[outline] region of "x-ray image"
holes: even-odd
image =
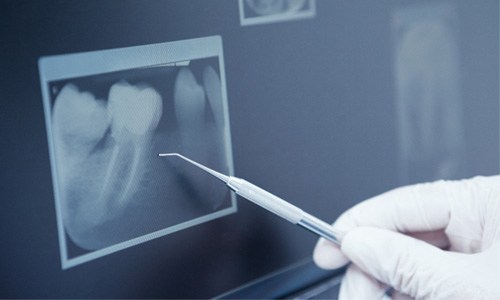
[[[42,58],[40,64],[52,167],[61,245],[63,268],[88,260],[237,211],[235,201],[224,185],[189,165],[175,158],[159,157],[158,153],[177,152],[203,163],[226,174],[232,174],[227,108],[220,38],[216,37],[187,41]]]
[[[316,13],[315,0],[239,0],[240,17],[241,25],[252,25],[300,19],[314,17]]]
[[[394,14],[393,23],[395,46],[395,67],[396,93],[401,164],[401,179],[403,184],[432,180],[457,178],[463,176],[465,160],[464,135],[460,86],[460,74],[457,35],[457,19],[452,5],[432,5],[431,6],[413,7],[400,10]]]

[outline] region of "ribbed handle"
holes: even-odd
[[[240,178],[230,177],[227,183],[227,185],[239,195],[272,212],[278,215],[292,223],[297,224],[302,219],[303,211],[299,208],[268,192],[263,189]]]

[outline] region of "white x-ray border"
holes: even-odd
[[[244,0],[239,0],[239,8],[240,22],[241,26],[254,25],[262,24],[279,22],[295,20],[313,18],[316,16],[316,0],[307,0],[309,3],[309,9],[303,11],[287,13],[281,13],[264,16],[249,17],[245,17],[245,5]]]
[[[147,45],[70,54],[41,57],[38,62],[48,140],[55,204],[62,269],[66,269],[144,242],[234,213],[237,211],[236,196],[231,192],[231,206],[221,210],[178,224],[101,249],[72,258],[68,256],[67,242],[62,217],[58,179],[56,167],[53,136],[51,122],[52,118],[51,114],[52,107],[49,87],[49,83],[53,81],[78,77],[94,75],[138,68],[147,67],[212,57],[217,57],[219,62],[220,76],[224,118],[226,125],[224,129],[226,158],[229,171],[229,175],[233,175],[234,171],[230,133],[225,72],[223,56],[222,38],[218,35],[200,38]]]

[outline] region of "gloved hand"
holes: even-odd
[[[333,226],[338,233],[341,241],[341,249],[326,240],[320,239],[314,251],[314,259],[317,265],[325,269],[338,268],[351,261],[341,286],[339,299],[380,299],[389,285],[398,293],[416,298],[449,299],[500,299],[500,175],[492,177],[476,177],[471,179],[458,181],[441,181],[404,187],[393,190],[357,204],[340,216]]]

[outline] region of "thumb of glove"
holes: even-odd
[[[448,252],[442,250],[429,244],[397,232],[371,227],[358,227],[348,232],[343,238],[341,249],[346,256],[365,273],[403,293],[415,298],[442,298],[453,297],[457,292],[456,287],[467,281],[467,276],[463,262],[470,261],[464,265],[472,263],[467,255],[463,254]]]

